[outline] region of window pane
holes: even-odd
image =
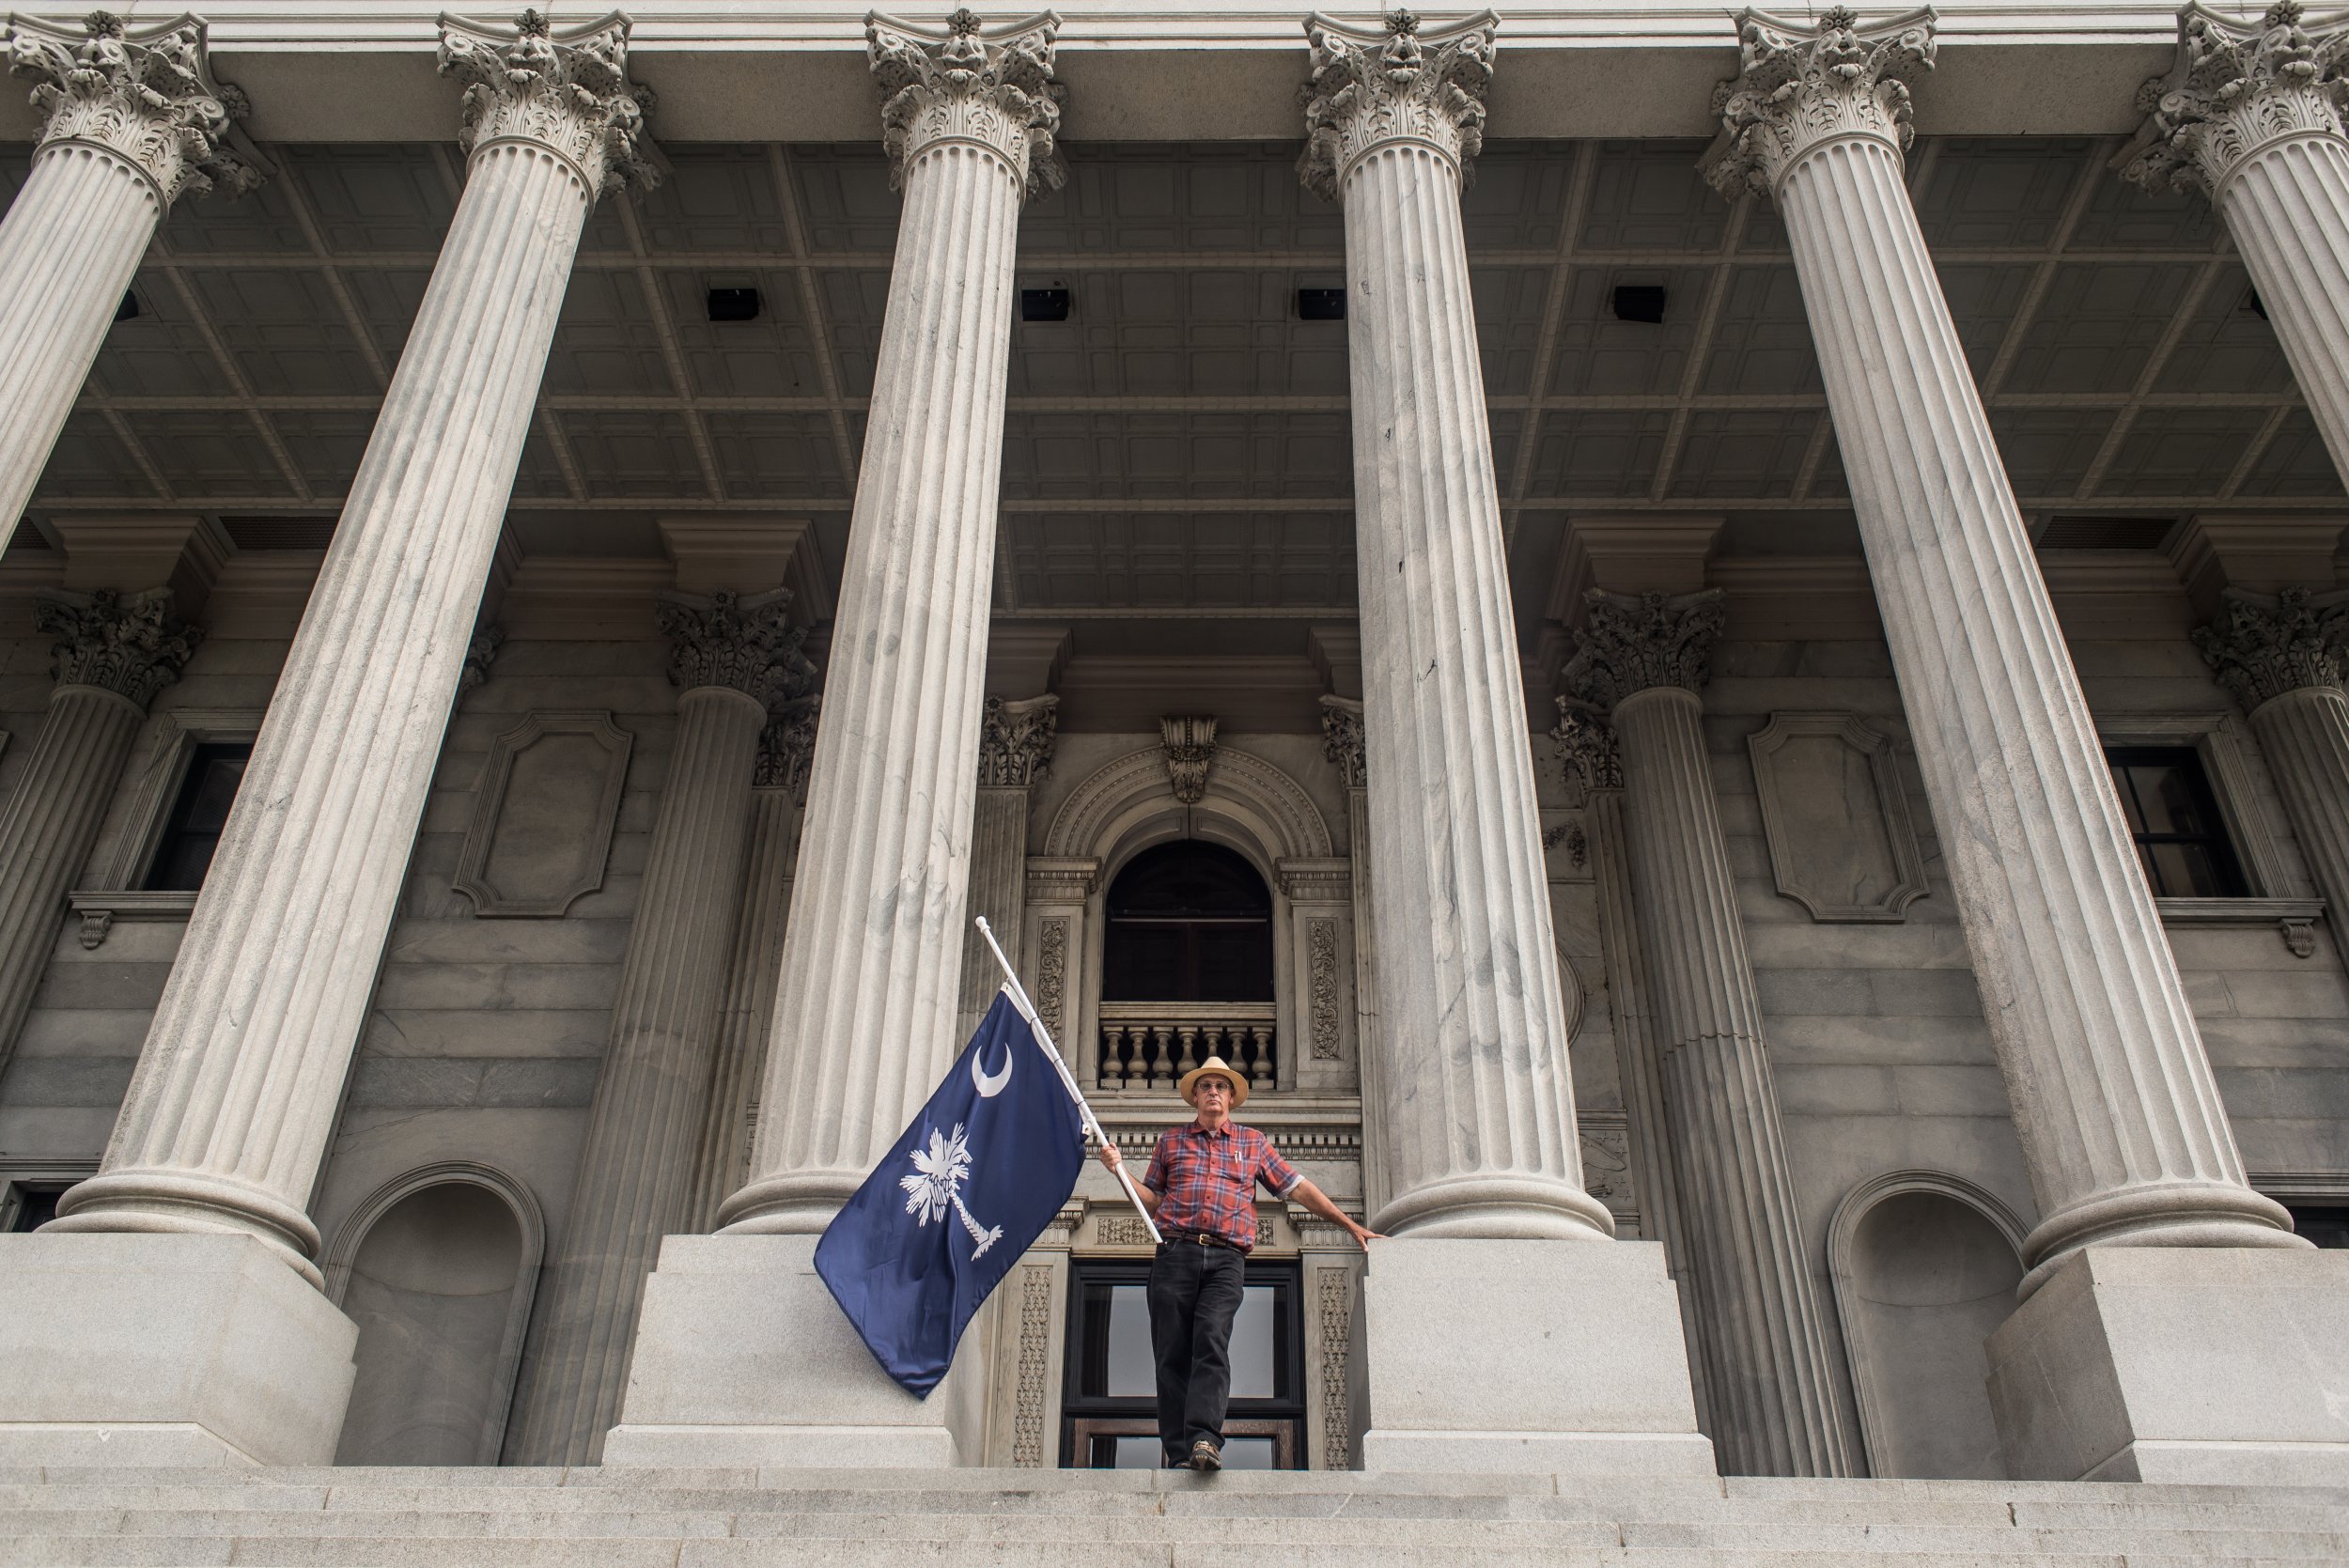
[[[2145,816],[2143,831],[2201,837],[2210,833],[2216,826],[2206,821],[2197,798],[2196,782],[2184,768],[2173,766],[2133,767],[2138,796]]]
[[[2146,830],[2131,782],[2131,769],[2117,763],[2108,763],[2116,794],[2132,834],[2142,834]]]
[[[1277,1452],[1274,1438],[1268,1436],[1228,1436],[1221,1453],[1222,1467],[1227,1469],[1245,1470],[1270,1470],[1276,1467]]]
[[[252,750],[249,744],[202,744],[196,749],[144,883],[149,890],[192,892],[201,889]]]
[[[2296,1233],[2320,1249],[2349,1250],[2349,1208],[2290,1205]]]
[[[1276,1398],[1279,1392],[1274,1379],[1275,1293],[1273,1286],[1251,1285],[1245,1289],[1242,1305],[1236,1316],[1230,1342],[1231,1398]]]
[[[2158,897],[2218,897],[2224,893],[2208,848],[2204,845],[2186,843],[2157,843],[2146,846],[2155,870],[2155,886]]]
[[[1160,1467],[1162,1457],[1159,1439],[1154,1436],[1140,1436],[1097,1434],[1091,1438],[1091,1452],[1086,1458],[1086,1468],[1155,1469]]]
[[[1088,1284],[1083,1289],[1083,1364],[1080,1372],[1082,1396],[1156,1398],[1155,1369],[1148,1320],[1145,1287],[1141,1284]]]

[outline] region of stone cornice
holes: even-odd
[[[1725,196],[1773,194],[1786,171],[1821,145],[1854,136],[1874,136],[1904,154],[1913,137],[1908,79],[1934,66],[1936,16],[1928,7],[1862,26],[1854,11],[1839,6],[1825,11],[1816,24],[1748,9],[1739,20],[1740,73],[1717,86],[1712,106],[1722,132],[1702,163],[1707,179]]]
[[[892,188],[901,188],[908,169],[923,152],[942,142],[959,142],[986,147],[1007,163],[1026,196],[1061,187],[1067,175],[1055,145],[1066,90],[1053,77],[1060,18],[1050,10],[1017,23],[988,26],[966,8],[955,11],[941,29],[872,12],[866,22],[867,62],[882,94],[883,147],[890,159]]]
[[[232,124],[248,111],[243,93],[210,78],[206,23],[193,16],[132,26],[108,12],[95,11],[76,30],[25,17],[8,17],[5,33],[10,72],[40,77],[30,100],[43,119],[40,145],[82,144],[101,147],[132,164],[152,183],[166,208],[185,191],[239,195],[261,183],[261,172],[228,146]]]
[[[52,674],[60,686],[89,686],[112,691],[143,708],[165,686],[174,682],[202,639],[202,629],[183,624],[172,613],[173,595],[169,589],[159,588],[126,594],[101,590],[87,596],[54,590],[40,593],[33,609],[36,629],[57,639],[52,645]]]
[[[2207,665],[2247,713],[2288,691],[2304,688],[2340,688],[2343,681],[2345,648],[2349,648],[2349,593],[2312,594],[2306,589],[2287,588],[2272,597],[2236,588],[2223,590],[2219,613],[2209,627],[2195,629],[2193,638]]]
[[[2179,13],[2177,56],[2170,71],[2139,88],[2137,107],[2148,116],[2137,141],[2118,159],[2123,178],[2147,190],[2198,190],[2216,200],[2233,173],[2261,149],[2281,141],[2310,135],[2343,136],[2342,110],[2349,105],[2349,87],[2340,70],[2349,51],[2349,30],[2334,16],[2315,34],[2301,25],[2305,8],[2295,0],[2272,5],[2256,23],[2222,16],[2191,0]]]
[[[1349,788],[1365,788],[1367,776],[1362,702],[1327,694],[1321,698],[1325,758],[1335,767]]]
[[[983,710],[978,781],[982,786],[1029,787],[1048,777],[1060,700],[1057,695],[1047,694],[1021,700],[987,699]]]
[[[813,692],[784,704],[760,735],[754,777],[754,786],[788,790],[796,800],[804,800],[819,720],[820,694]]]
[[[1585,791],[1620,790],[1624,787],[1619,739],[1612,726],[1565,695],[1556,698],[1560,719],[1548,734],[1567,782],[1579,784]]]
[[[807,632],[789,624],[786,614],[791,597],[787,590],[779,589],[752,597],[723,590],[705,598],[673,591],[662,594],[654,611],[659,630],[671,644],[669,678],[682,690],[721,686],[742,691],[762,703],[772,715],[814,688],[817,671],[800,650]]]
[[[1481,147],[1499,18],[1490,9],[1455,23],[1426,30],[1414,13],[1399,9],[1385,16],[1377,29],[1350,25],[1315,11],[1305,23],[1312,60],[1312,73],[1301,93],[1308,140],[1298,169],[1307,186],[1328,199],[1336,200],[1347,174],[1365,156],[1379,147],[1405,141],[1430,147],[1455,168],[1466,183]]]
[[[1678,597],[1653,593],[1633,597],[1593,589],[1585,596],[1589,613],[1576,653],[1561,673],[1560,685],[1577,705],[1609,715],[1622,700],[1639,691],[1666,685],[1699,691],[1706,678],[1709,653],[1724,621],[1723,594],[1719,588]]]
[[[588,23],[555,28],[536,9],[524,9],[513,24],[443,14],[440,18],[439,70],[466,81],[459,141],[468,157],[493,144],[509,141],[531,142],[558,156],[577,174],[592,198],[607,195],[631,185],[641,188],[659,181],[660,165],[642,121],[651,94],[628,80],[628,50],[631,22],[618,10]]]

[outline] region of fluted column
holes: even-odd
[[[1703,1323],[1696,1338],[1715,1423],[1709,1432],[1732,1474],[1850,1475],[1853,1446],[1843,1416],[1790,1170],[1755,986],[1706,754],[1698,693],[1722,617],[1719,590],[1674,598],[1654,593],[1637,598],[1592,590],[1579,648],[1561,677],[1566,694],[1610,719],[1619,737],[1624,783],[1622,814],[1648,993],[1656,1014],[1662,1095]]]
[[[1048,694],[1025,700],[987,699],[983,712],[961,974],[956,1039],[966,1039],[974,1032],[1003,981],[1001,969],[968,916],[984,914],[1015,964],[1019,963],[1019,941],[1024,913],[1030,789],[1048,776],[1060,698]]]
[[[2232,587],[2223,590],[2221,612],[2210,627],[2196,630],[2195,641],[2217,676],[2247,713],[2317,889],[2325,898],[2337,949],[2349,955],[2343,923],[2349,921],[2349,704],[2342,686],[2349,639],[2349,596],[2288,588],[2272,597]]]
[[[2180,11],[2178,50],[2172,70],[2143,85],[2138,99],[2149,117],[2123,165],[2123,177],[2149,190],[2198,191],[2209,198],[2228,228],[2338,470],[2349,475],[2349,140],[2342,116],[2349,91],[2341,72],[2349,56],[2349,30],[2337,13],[2314,35],[2301,25],[2303,7],[2293,0],[2271,6],[2257,23],[2215,13],[2195,0]]]
[[[257,1235],[316,1283],[317,1231],[304,1212],[361,1026],[467,647],[580,233],[597,196],[642,174],[639,110],[625,79],[626,21],[554,34],[527,11],[520,34],[492,34],[453,20],[443,23],[441,66],[467,80],[461,140],[471,158],[465,189],[289,654],[207,881],[157,1011],[100,1173],[65,1196],[55,1231],[188,1231]]]
[[[1917,12],[1862,31],[1840,9],[1814,27],[1748,12],[1740,32],[1745,70],[1718,95],[1724,130],[1708,169],[1719,189],[1774,194],[1790,239],[1880,612],[2042,1219],[2026,1241],[2026,1295],[2068,1253],[2092,1244],[2298,1247],[2281,1207],[2249,1188],[2179,978],[2113,793],[2099,745],[1902,178],[1909,114],[1905,78],[1931,64],[1931,13]]]
[[[788,591],[779,589],[747,599],[723,591],[706,600],[671,593],[657,609],[661,629],[671,644],[670,680],[681,690],[677,737],[618,981],[605,1049],[566,1221],[542,1293],[507,1460],[523,1465],[593,1464],[618,1407],[644,1282],[663,1235],[686,1229],[696,1152],[703,1132],[728,958],[736,940],[756,753],[770,709],[808,692],[816,673],[800,650],[805,632],[787,624]]]
[[[1384,915],[1376,933],[1383,1018],[1378,1034],[1392,1194],[1371,1222],[1379,1231],[1430,1236],[1608,1238],[1612,1219],[1581,1187],[1564,1026],[1458,199],[1464,166],[1480,148],[1493,44],[1491,14],[1422,37],[1416,20],[1399,12],[1383,31],[1358,31],[1316,15],[1307,26],[1313,53],[1303,178],[1345,209],[1370,827]]]
[[[230,125],[245,109],[243,95],[210,79],[204,23],[190,17],[132,26],[102,11],[70,29],[23,17],[7,17],[4,35],[11,71],[39,79],[31,100],[44,121],[31,171],[0,225],[0,516],[11,526],[22,514],[155,230],[180,194],[219,189],[233,197],[259,183],[259,173],[229,147]]]
[[[45,594],[34,606],[35,626],[54,638],[51,673],[57,683],[19,779],[0,814],[0,1073],[6,1068],[56,939],[65,894],[86,861],[148,706],[154,694],[176,678],[203,634],[171,615],[172,592],[162,588],[131,594]]]
[[[1017,223],[1026,194],[1063,177],[1052,148],[1059,113],[1052,70],[1056,18],[988,32],[964,10],[941,34],[877,16],[868,26],[869,58],[883,93],[883,142],[905,196],[812,773],[800,875],[811,896],[786,932],[777,1010],[749,1180],[720,1211],[728,1231],[819,1234],[938,1081],[955,1048],[1005,398]]]
[[[1382,1050],[1375,1042],[1381,1028],[1376,959],[1377,905],[1370,826],[1370,809],[1362,702],[1330,693],[1321,698],[1325,755],[1346,784],[1351,893],[1354,921],[1354,977],[1357,1024],[1356,1044],[1362,1127],[1361,1166],[1364,1212],[1376,1214],[1383,1207],[1390,1194],[1381,1079]]]

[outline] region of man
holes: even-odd
[[[1252,1188],[1256,1184],[1344,1228],[1361,1243],[1380,1237],[1348,1217],[1277,1153],[1265,1134],[1230,1120],[1250,1093],[1245,1078],[1219,1057],[1213,1056],[1179,1079],[1177,1090],[1198,1111],[1193,1124],[1162,1133],[1138,1189],[1164,1236],[1154,1259],[1147,1293],[1157,1374],[1158,1417],[1165,1467],[1219,1470],[1230,1379],[1228,1339],[1243,1293],[1245,1259],[1257,1239]],[[1104,1143],[1098,1158],[1112,1173],[1122,1161],[1114,1143]]]

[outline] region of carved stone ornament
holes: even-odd
[[[1656,593],[1627,597],[1592,588],[1585,597],[1590,615],[1580,632],[1578,651],[1561,673],[1560,683],[1576,705],[1609,714],[1624,699],[1640,691],[1666,685],[1699,691],[1706,678],[1710,649],[1723,624],[1723,594],[1717,589],[1678,597]]]
[[[112,691],[143,707],[165,686],[175,682],[205,633],[171,614],[173,594],[167,587],[125,594],[103,590],[88,595],[46,589],[37,597],[33,613],[36,629],[57,639],[52,645],[52,675],[58,684],[94,687]]]
[[[1864,26],[1847,7],[1825,10],[1815,24],[1748,9],[1739,21],[1740,73],[1718,85],[1711,106],[1723,130],[1701,163],[1707,179],[1725,196],[1771,194],[1788,169],[1823,144],[1856,135],[1875,135],[1904,154],[1914,137],[1908,81],[1936,63],[1935,17],[1927,7]]]
[[[939,29],[874,12],[867,17],[868,63],[882,93],[883,147],[890,160],[892,189],[901,188],[908,167],[926,150],[941,142],[961,142],[986,147],[1004,160],[1021,183],[1023,197],[1064,185],[1066,169],[1055,147],[1065,88],[1053,79],[1059,17],[1049,10],[1015,23],[988,26],[968,8],[960,8]]]
[[[2223,590],[2221,609],[2211,625],[2191,634],[2205,661],[2247,714],[2275,697],[2300,688],[2342,686],[2349,642],[2349,593],[2335,592],[2314,595],[2305,588],[2287,588],[2273,597],[2232,587]]]
[[[1335,921],[1317,919],[1309,923],[1308,938],[1312,1057],[1317,1061],[1335,1061],[1342,1057],[1342,1036],[1339,1023],[1338,932]]]
[[[649,187],[661,178],[657,157],[644,128],[644,111],[651,105],[651,93],[628,80],[627,56],[631,23],[618,10],[593,22],[555,29],[536,8],[523,10],[513,24],[443,14],[440,19],[439,70],[466,81],[459,142],[468,156],[495,142],[517,140],[537,143],[568,163],[594,197],[609,195],[627,186]]]
[[[1560,719],[1548,735],[1567,783],[1579,783],[1585,792],[1624,788],[1619,738],[1604,718],[1564,695],[1556,699]]]
[[[469,642],[459,678],[459,697],[486,684],[497,652],[507,635],[502,627],[490,625],[481,629]]]
[[[1164,717],[1161,722],[1163,753],[1175,798],[1186,806],[1194,805],[1204,798],[1207,777],[1216,751],[1217,720],[1211,716]]]
[[[1399,142],[1414,142],[1431,148],[1456,168],[1467,184],[1481,147],[1499,18],[1488,9],[1453,24],[1423,32],[1421,20],[1408,9],[1387,14],[1376,29],[1348,24],[1315,11],[1305,23],[1312,60],[1311,77],[1300,92],[1309,141],[1297,167],[1307,187],[1334,201],[1348,172],[1372,150]]]
[[[787,789],[797,800],[804,800],[817,732],[821,698],[819,693],[811,693],[783,705],[760,734],[753,784],[757,787]]]
[[[662,594],[654,613],[659,629],[671,644],[669,676],[678,688],[724,687],[743,691],[760,701],[772,715],[814,688],[818,672],[801,651],[806,631],[788,623],[789,590],[779,589],[748,597],[723,590],[706,598],[672,591]]]
[[[991,697],[985,702],[977,782],[982,785],[1027,787],[1048,777],[1060,698],[1048,694],[1012,702]]]
[[[2271,6],[2258,23],[2221,16],[2193,0],[2180,13],[2177,55],[2170,72],[2148,81],[2139,91],[2137,108],[2148,116],[2137,141],[2116,160],[2125,179],[2148,190],[2198,190],[2214,199],[2230,177],[2257,152],[2279,140],[2310,135],[2343,135],[2342,112],[2349,103],[2349,83],[2342,80],[2341,64],[2349,50],[2349,30],[2333,25],[2317,37],[2302,27],[2303,7],[2295,0]]]
[[[1348,788],[1366,788],[1366,764],[1362,703],[1330,694],[1319,699],[1323,709],[1324,756],[1337,768]]]
[[[41,146],[76,143],[100,147],[130,162],[152,181],[166,207],[185,191],[240,195],[261,183],[261,172],[228,146],[232,123],[249,112],[243,93],[210,76],[206,23],[191,15],[132,26],[109,12],[94,11],[75,29],[23,17],[8,17],[5,32],[10,71],[40,78],[30,101],[42,117]]]

